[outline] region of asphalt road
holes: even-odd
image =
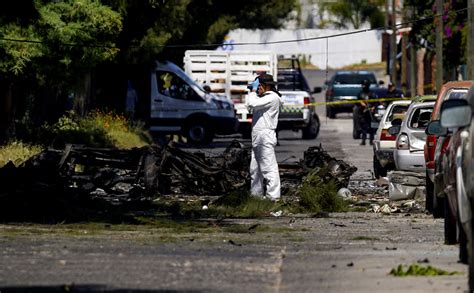
[[[153,227],[139,227],[127,226],[120,229],[111,229],[106,225],[100,229],[70,228],[64,225],[37,226],[14,223],[0,225],[0,292],[20,291],[69,292],[301,292],[461,292],[467,291],[467,266],[458,263],[458,245],[443,245],[443,221],[423,214],[398,214],[384,215],[371,212],[329,214],[327,218],[316,218],[303,215],[284,216],[261,219],[241,219],[218,222],[212,232],[189,231],[185,233],[176,233]],[[321,122],[321,132],[316,140],[302,140],[299,132],[283,131],[280,135],[280,145],[276,149],[278,161],[300,160],[308,146],[321,144],[328,152],[337,158],[346,160],[357,167],[359,175],[371,177],[372,155],[371,146],[362,146],[351,137],[352,123],[350,114],[339,114],[336,119],[326,119],[323,106],[318,111]],[[451,276],[421,277],[394,277],[388,273],[400,264],[410,265],[415,263],[461,273]],[[229,224],[250,225],[258,224],[266,228],[255,232],[241,233],[230,232],[222,228]],[[306,72],[312,86],[321,85],[325,78],[325,72]],[[203,150],[209,152],[220,152],[231,139],[217,139],[212,148]],[[321,93],[317,100],[324,99]]]

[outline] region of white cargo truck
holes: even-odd
[[[204,86],[208,86],[211,92],[219,95],[223,95],[233,100],[239,124],[239,132],[245,137],[250,137],[252,114],[247,110],[246,99],[249,91],[247,87],[261,72],[271,74],[278,80],[278,88],[282,95],[284,103],[280,113],[278,130],[288,129],[296,131],[301,129],[303,139],[314,139],[318,136],[320,123],[315,110],[315,106],[310,104],[315,101],[299,66],[298,58],[283,58],[272,52],[266,51],[256,52],[234,51],[189,50],[184,53],[184,71],[196,82]],[[314,92],[321,91],[317,87]]]

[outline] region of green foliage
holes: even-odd
[[[399,277],[414,276],[437,276],[454,275],[458,275],[462,273],[454,271],[450,272],[437,268],[433,267],[429,265],[426,267],[421,266],[417,264],[412,264],[408,266],[400,264],[397,268],[392,269],[390,272],[391,275]]]
[[[151,142],[140,124],[134,124],[129,121],[123,116],[110,112],[106,113],[98,111],[93,111],[84,118],[76,117],[72,111],[63,116],[54,124],[50,126],[46,124],[43,128],[44,137],[52,140],[54,146],[61,147],[68,143],[79,144],[83,144],[94,147],[114,147],[122,149],[129,149],[135,147],[141,147]]]
[[[338,20],[333,23],[338,27],[343,28],[347,28],[347,23],[350,23],[355,29],[359,29],[367,20],[370,24],[371,28],[382,27],[385,21],[385,17],[380,8],[384,5],[385,1],[383,0],[375,0],[371,1],[363,0],[342,0],[340,1],[333,1],[325,3],[322,7],[327,10],[332,14],[337,17]]]
[[[42,148],[41,146],[33,145],[26,144],[20,141],[13,141],[5,145],[0,147],[0,167],[2,167],[11,160],[17,167],[23,163],[33,156],[41,152]]]
[[[417,21],[413,23],[410,37],[413,44],[417,47],[427,46],[429,48],[434,48],[436,40],[436,25],[440,18],[434,16],[443,13],[443,51],[444,63],[448,68],[457,66],[466,62],[466,43],[464,37],[464,33],[467,29],[467,11],[454,12],[457,10],[465,8],[468,3],[464,0],[444,1],[444,11],[436,12],[435,0],[406,0],[405,7],[413,11],[412,19]],[[422,44],[422,41],[427,41],[427,44]],[[423,21],[419,20],[426,19]]]
[[[57,71],[66,69],[58,67],[60,64],[77,68],[89,68],[105,60],[109,60],[117,54],[118,50],[115,46],[115,40],[122,28],[121,18],[119,14],[96,0],[88,0],[80,1],[68,0],[70,1],[51,2],[44,4],[40,1],[34,1],[35,18],[31,18],[26,26],[21,20],[12,20],[5,17],[1,18],[5,23],[0,24],[0,36],[4,38],[31,41],[27,42],[1,41],[0,48],[4,53],[5,62],[1,62],[0,70],[5,73],[10,71],[16,75],[23,73],[28,66],[34,65],[37,75],[47,75],[47,69]],[[61,76],[64,78],[64,71]],[[25,14],[25,18],[30,16]]]
[[[341,197],[337,195],[338,189],[334,180],[330,180],[329,182],[323,182],[324,174],[327,170],[322,169],[320,170],[315,170],[308,174],[298,192],[300,197],[299,206],[300,211],[316,213],[323,211],[326,212],[341,212],[347,210],[347,202]]]

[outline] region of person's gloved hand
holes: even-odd
[[[257,91],[259,85],[259,81],[258,78],[251,83],[252,89],[252,91]]]

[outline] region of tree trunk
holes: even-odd
[[[419,95],[423,95],[424,93],[424,58],[426,53],[426,49],[422,47],[422,49],[417,50],[416,56],[417,55],[416,61],[417,67],[417,87],[416,94]]]
[[[10,82],[5,81],[0,82],[0,87],[3,91],[0,94],[0,102],[1,100],[0,107],[0,144],[5,143],[9,138],[11,124],[13,115],[12,100],[12,86]]]
[[[73,109],[76,114],[82,117],[86,115],[88,111],[92,108],[93,104],[92,97],[92,82],[91,73],[92,72],[88,71],[83,74],[82,78],[79,79],[78,91],[75,96],[74,101]]]

